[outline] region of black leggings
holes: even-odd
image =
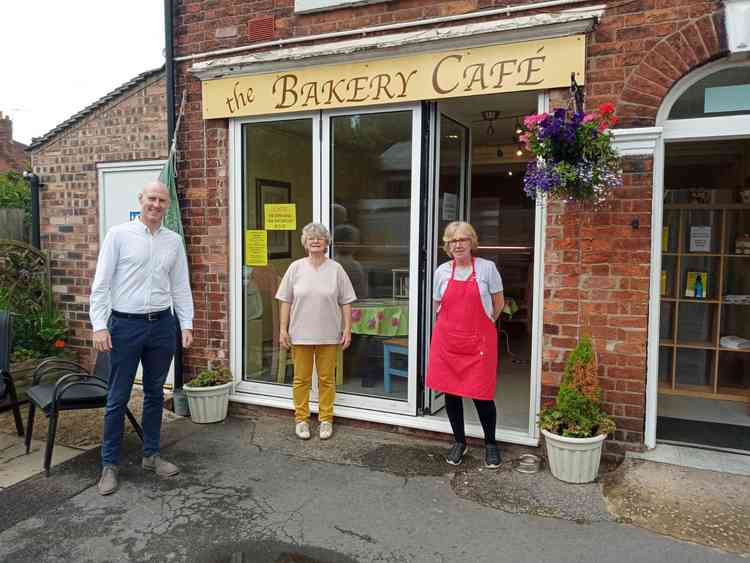
[[[466,442],[464,426],[463,397],[452,395],[445,393],[446,409],[456,442],[462,443]],[[495,404],[493,400],[483,400],[473,399],[484,433],[486,444],[496,444],[495,436],[496,420],[497,416]]]

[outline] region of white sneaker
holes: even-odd
[[[305,440],[310,439],[310,434],[309,423],[306,421],[296,422],[295,433],[298,438]]]
[[[333,423],[328,421],[324,421],[320,423],[319,435],[321,440],[326,440],[332,437],[333,429]]]

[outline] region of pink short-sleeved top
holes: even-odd
[[[343,267],[332,259],[328,259],[316,270],[306,257],[292,263],[287,270],[276,293],[276,299],[291,304],[289,333],[292,343],[298,345],[337,344],[341,341],[342,327],[342,319],[341,306],[354,302],[357,298],[351,283]]]

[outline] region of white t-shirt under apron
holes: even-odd
[[[481,300],[487,316],[493,321],[493,310],[492,295],[503,291],[503,283],[499,272],[494,262],[480,257],[475,257],[475,269]],[[451,276],[453,261],[451,260],[442,264],[436,269],[434,277],[433,296],[434,301],[441,302]],[[473,269],[469,266],[464,268],[456,267],[454,276],[456,280],[463,281],[469,278]]]

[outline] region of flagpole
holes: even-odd
[[[182,333],[179,320],[175,314],[176,336],[175,351],[173,359],[174,363],[173,402],[173,410],[176,414],[184,416],[188,415],[187,401],[182,390],[184,382]],[[176,189],[176,142],[182,116],[183,116],[186,98],[185,91],[183,91],[179,110],[169,148],[169,153],[165,169],[169,178],[170,197],[174,199],[174,205],[177,210],[178,233],[183,237],[183,245],[187,248],[182,227],[178,199]]]

